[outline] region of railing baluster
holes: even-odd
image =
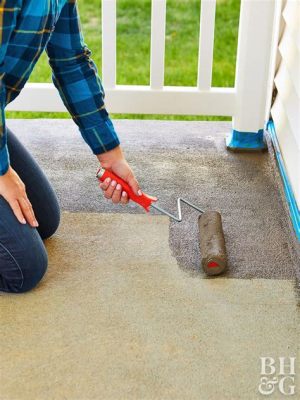
[[[213,58],[214,38],[215,18],[216,4],[216,0],[202,0],[201,3],[200,26],[199,42],[198,71],[198,80],[197,85],[199,90],[208,90],[211,88],[212,72]]]
[[[163,88],[164,84],[164,68],[165,46],[165,36],[166,14],[166,0],[152,0],[151,23],[151,43],[150,66],[150,85],[151,89],[159,89]]]
[[[102,79],[104,88],[114,88],[116,84],[116,0],[102,0]]]

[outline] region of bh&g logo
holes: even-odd
[[[260,357],[261,363],[261,378],[260,383],[258,387],[259,392],[264,395],[271,395],[275,391],[276,386],[280,393],[287,396],[295,394],[295,357],[279,357],[277,362],[275,362],[275,359],[271,357]]]

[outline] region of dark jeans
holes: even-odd
[[[29,291],[37,285],[44,275],[46,271],[48,263],[48,258],[46,249],[42,240],[51,236],[57,230],[60,219],[60,210],[57,197],[47,178],[37,163],[32,156],[20,142],[14,134],[7,128],[7,136],[11,167],[16,171],[25,185],[27,195],[32,205],[36,217],[39,224],[38,228],[33,228],[27,223],[24,225],[19,222],[15,216],[8,202],[0,195],[0,291],[18,293]]]

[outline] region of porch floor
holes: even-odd
[[[221,210],[229,260],[229,269],[224,276],[208,280],[201,271],[198,245],[197,212],[184,207],[184,221],[178,224],[157,213],[151,217],[133,203],[125,207],[112,205],[102,197],[95,176],[99,163],[81,137],[75,124],[69,120],[8,120],[7,125],[33,154],[49,178],[58,195],[62,210],[62,221],[57,233],[45,242],[49,256],[48,272],[36,290],[22,295],[1,295],[1,342],[5,344],[1,357],[2,395],[6,400],[49,399],[194,399],[252,399],[258,395],[257,389],[260,381],[260,356],[296,356],[299,339],[296,284],[300,276],[299,247],[291,234],[279,178],[272,153],[241,154],[226,152],[224,138],[231,128],[231,123],[139,120],[113,120],[128,159],[136,174],[144,191],[159,197],[161,206],[175,213],[177,196],[185,197],[204,209]]]

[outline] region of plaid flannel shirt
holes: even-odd
[[[90,57],[92,53],[84,42],[76,0],[0,0],[0,112],[0,175],[4,174],[8,169],[10,161],[7,146],[7,136],[5,120],[5,106],[16,98],[24,86],[41,54],[45,50],[49,58],[49,63],[52,69],[52,80],[73,120],[79,128],[80,133],[94,154],[100,154],[116,147],[120,143],[104,103],[105,93],[95,64]]]

